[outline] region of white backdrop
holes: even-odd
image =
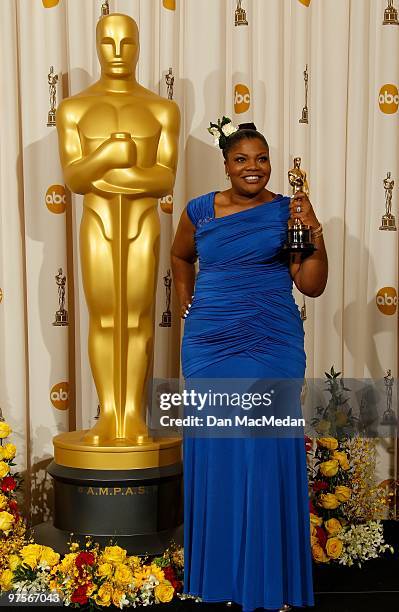
[[[156,309],[155,377],[179,375],[180,324],[172,286],[172,326],[159,326],[167,303],[164,279],[170,267],[169,252],[174,228],[189,198],[226,185],[222,157],[205,128],[224,113],[237,123],[253,120],[269,141],[273,169],[270,189],[288,194],[287,172],[296,156],[300,156],[309,181],[311,200],[323,225],[331,270],[327,290],[318,300],[306,299],[307,377],[322,376],[332,364],[347,377],[382,377],[388,367],[397,372],[397,233],[378,230],[385,210],[384,179],[389,170],[395,182],[392,212],[398,217],[399,148],[398,95],[399,73],[399,25],[382,25],[388,0],[232,0],[109,0],[110,11],[130,14],[139,24],[141,48],[138,72],[139,83],[166,97],[165,76],[171,66],[174,74],[174,97],[183,112],[178,175],[172,198],[160,204],[162,239]],[[0,298],[0,407],[17,434],[20,466],[31,474],[34,513],[40,518],[39,506],[47,490],[43,469],[52,454],[52,436],[69,428],[93,426],[98,401],[87,358],[87,313],[82,289],[77,238],[82,208],[81,196],[68,196],[63,187],[55,127],[46,127],[49,105],[48,73],[51,65],[58,76],[57,102],[85,88],[100,76],[95,49],[95,28],[103,0],[2,0],[0,27],[0,103],[2,128],[0,132]],[[60,267],[65,275],[69,326],[52,326],[59,301],[55,277]],[[381,444],[378,468],[379,480],[394,476],[393,444]],[[309,76],[309,124],[299,123],[305,101],[304,72],[307,63]],[[241,4],[247,24],[235,26],[235,13]],[[304,300],[296,294],[299,307]]]

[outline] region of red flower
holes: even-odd
[[[305,435],[305,448],[306,452],[309,452],[312,448],[313,444],[313,440],[309,436]]]
[[[75,560],[75,564],[78,568],[80,573],[81,572],[84,565],[92,566],[94,564],[95,560],[94,554],[91,552],[89,552],[84,551],[79,553]]]
[[[1,490],[4,492],[8,492],[12,491],[16,488],[17,484],[16,480],[11,476],[7,476],[2,479],[1,484]]]
[[[329,485],[328,484],[327,482],[323,481],[315,481],[313,484],[313,490],[316,492],[327,489]]]
[[[316,526],[317,536],[318,539],[320,544],[324,550],[327,540],[327,535],[323,528],[319,526]]]
[[[71,597],[71,602],[73,603],[77,603],[82,605],[88,603],[87,590],[90,585],[91,587],[91,583],[87,583],[89,584],[79,586],[73,593]]]
[[[312,500],[309,500],[309,509],[310,513],[318,515],[317,514],[317,513],[314,507]]]
[[[16,500],[10,499],[12,500],[9,500],[8,504],[10,512],[12,513],[16,522],[18,522],[19,518],[19,511],[18,504]]]
[[[167,580],[170,581],[175,580],[176,576],[174,571],[172,567],[170,566],[166,566],[168,567],[163,568],[164,575]]]
[[[171,566],[166,566],[168,567],[163,568],[164,575],[166,580],[168,580],[174,588],[175,592],[179,592],[182,588],[182,583],[178,580],[177,579],[174,570]]]

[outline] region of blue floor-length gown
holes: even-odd
[[[183,446],[184,468],[184,552],[185,558],[184,593],[201,596],[204,602],[233,601],[242,605],[244,612],[261,608],[276,610],[286,603],[296,606],[314,606],[312,579],[306,460],[303,438],[205,438],[185,436]],[[214,191],[188,202],[187,212],[196,229],[195,240],[200,266],[191,308],[186,320],[182,348],[183,375],[186,380],[198,378],[303,378],[305,369],[302,322],[292,294],[292,282],[288,267],[278,255],[285,239],[289,209],[289,198],[279,195],[269,202],[220,218],[214,216]]]

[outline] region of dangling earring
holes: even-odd
[[[230,176],[227,172],[226,174],[226,179],[227,181],[230,180]]]

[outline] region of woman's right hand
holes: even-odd
[[[181,305],[180,314],[181,318],[186,319],[187,315],[188,316],[190,309],[192,305],[192,301],[194,297],[192,294],[191,299],[186,299]]]

